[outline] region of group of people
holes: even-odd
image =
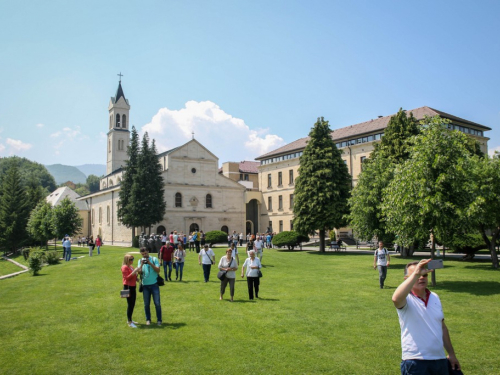
[[[159,259],[150,255],[146,246],[140,249],[141,257],[134,268],[134,256],[130,254],[125,255],[121,269],[124,289],[130,291],[127,300],[127,320],[129,326],[135,328],[137,323],[132,320],[136,299],[137,276],[141,276],[140,284],[142,288],[147,326],[151,324],[151,316],[150,305],[152,296],[155,307],[158,325],[162,325],[162,315],[160,299],[160,292],[157,280],[162,266],[164,271],[165,281],[172,281],[172,267],[176,272],[176,280],[182,281],[184,265],[186,254],[183,243],[178,241],[176,245],[168,240],[160,249]],[[218,269],[224,273],[224,277],[221,277],[220,290],[220,299],[222,300],[228,284],[230,291],[230,301],[233,302],[236,273],[240,264],[239,255],[236,244],[232,243],[218,263]],[[259,298],[261,260],[256,256],[257,252],[254,248],[256,240],[252,238],[247,245],[247,258],[244,262],[241,269],[241,278],[247,277],[249,299]],[[212,267],[215,263],[215,253],[206,243],[198,254],[198,262],[202,266],[204,281],[209,282]]]
[[[97,247],[98,256],[100,253],[100,249],[103,243],[103,241],[98,234],[94,243],[92,235],[88,239],[84,237],[78,237],[78,246],[85,244],[89,247],[89,256],[92,257],[94,248]],[[69,235],[65,235],[62,240],[63,254],[63,259],[66,261],[70,261],[72,252],[71,250],[72,240]]]
[[[200,231],[194,231],[187,235],[181,232],[173,231],[168,235],[165,231],[162,233],[161,238],[162,245],[164,245],[168,242],[177,249],[177,244],[182,244],[184,249],[188,248],[189,251],[196,251],[198,254],[205,243],[205,234],[202,230]]]

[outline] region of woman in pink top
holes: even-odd
[[[126,254],[124,258],[122,267],[121,268],[123,280],[123,284],[125,291],[126,289],[130,290],[130,295],[127,299],[127,315],[128,325],[133,328],[137,328],[136,323],[132,320],[132,316],[135,305],[136,297],[136,291],[137,273],[139,268],[134,269],[133,265],[134,255]]]
[[[97,247],[98,255],[100,255],[100,248],[102,245],[102,241],[99,235],[97,235],[97,237],[95,241],[95,246]]]

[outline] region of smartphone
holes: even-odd
[[[436,260],[432,260],[428,263],[427,264],[427,268],[430,269],[435,269],[444,268],[443,261],[442,259],[438,259]]]

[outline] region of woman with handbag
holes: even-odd
[[[133,328],[137,328],[136,323],[132,319],[134,309],[136,300],[136,288],[137,276],[138,268],[134,269],[133,265],[134,255],[126,254],[124,258],[123,263],[121,268],[123,281],[123,289],[129,291],[127,299],[127,317],[128,325]]]
[[[224,278],[218,276],[221,280],[220,296],[220,300],[223,300],[223,296],[228,282],[230,286],[230,301],[233,302],[234,293],[235,277],[235,272],[238,268],[237,262],[232,256],[232,250],[228,249],[226,252],[226,256],[223,256],[220,260],[218,267],[221,272],[225,272]]]
[[[181,242],[178,242],[178,247],[176,251],[175,249],[174,256],[175,262],[176,276],[176,280],[178,280],[179,278],[179,274],[180,272],[180,280],[178,281],[182,281],[184,264],[186,253]]]
[[[246,267],[247,284],[248,286],[249,299],[252,300],[254,299],[254,289],[255,291],[255,297],[259,298],[258,293],[259,295],[260,275],[262,274],[259,274],[261,266],[260,260],[255,255],[255,250],[249,251],[250,258],[246,259],[242,267],[241,276],[243,279],[244,275],[244,271]]]

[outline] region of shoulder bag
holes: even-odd
[[[226,277],[226,273],[228,272],[224,270],[220,270],[217,275],[217,276],[222,282]],[[227,267],[225,268],[230,268],[230,264],[231,265],[234,258],[231,258],[231,259]]]

